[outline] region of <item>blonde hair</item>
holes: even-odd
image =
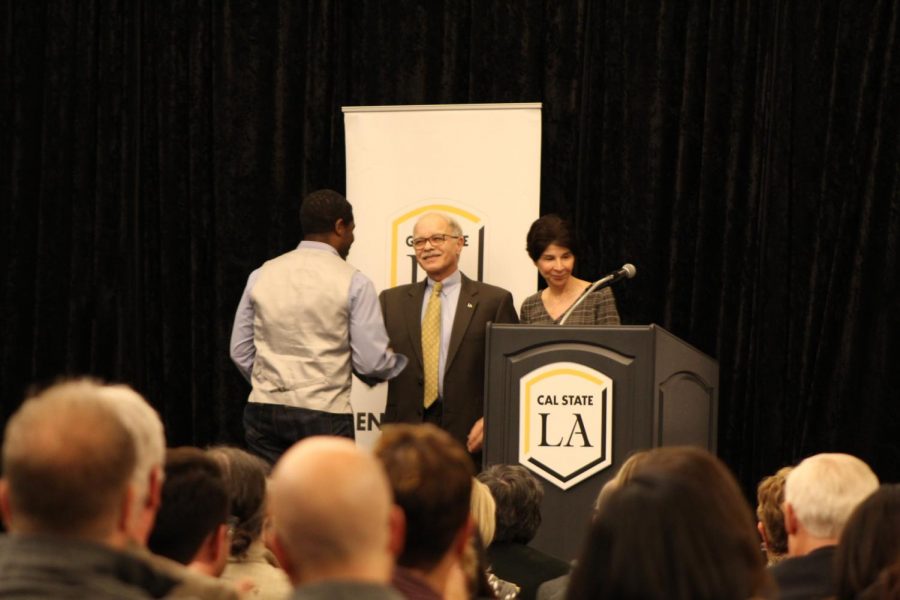
[[[496,503],[492,495],[488,486],[473,477],[472,480],[472,489],[470,510],[482,540],[483,545],[486,547],[491,544],[496,530]]]

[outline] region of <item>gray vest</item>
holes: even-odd
[[[251,377],[253,389],[249,398],[251,402],[287,405],[333,413],[350,413],[351,357],[349,338],[349,289],[356,269],[336,255],[324,251],[300,248],[264,263],[250,294],[254,309],[254,342],[256,353]]]

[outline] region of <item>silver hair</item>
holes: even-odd
[[[157,412],[144,398],[130,387],[123,385],[104,385],[98,391],[100,397],[115,413],[132,436],[136,452],[136,464],[132,480],[137,492],[135,502],[139,504],[144,502],[148,489],[150,475],[154,468],[159,467],[161,478],[165,457],[166,445],[163,425]]]
[[[446,222],[451,233],[457,236],[463,236],[463,230],[457,221],[452,217],[444,213],[438,212],[431,212],[423,214],[416,222],[416,225],[424,219],[428,217],[436,216],[442,218]]]
[[[848,454],[828,453],[811,456],[804,460],[788,474],[785,484],[785,502],[791,506],[799,522],[814,536],[821,538],[838,538],[855,507],[877,489],[880,482],[868,465],[861,460]]]

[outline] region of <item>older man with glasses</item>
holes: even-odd
[[[414,227],[412,242],[418,264],[428,274],[425,281],[400,286],[381,292],[380,299],[387,331],[394,351],[410,357],[410,365],[397,377],[390,381],[384,423],[402,422],[413,423],[430,422],[446,430],[467,447],[470,453],[479,454],[483,441],[483,403],[486,326],[488,322],[518,323],[511,293],[495,286],[469,279],[459,269],[459,259],[464,246],[463,231],[455,220],[439,212],[422,215]]]

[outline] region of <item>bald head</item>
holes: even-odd
[[[270,508],[273,528],[287,571],[295,584],[332,576],[353,577],[358,573],[386,580],[389,576],[392,563],[389,547],[389,529],[392,501],[389,485],[382,467],[372,456],[358,449],[351,440],[318,436],[297,442],[278,462],[273,472],[270,490]]]
[[[7,423],[3,448],[3,467],[4,479],[2,503],[8,527],[14,532],[69,535],[105,541],[114,535],[128,496],[128,486],[136,464],[134,444],[130,434],[115,413],[101,398],[102,386],[89,381],[75,381],[54,386],[25,402]]]

